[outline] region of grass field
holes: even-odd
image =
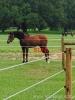
[[[7,35],[0,35],[0,96],[0,100],[66,100],[64,99],[65,95],[65,89],[64,91],[65,80],[65,73],[66,72],[62,71],[61,58],[61,53],[59,57],[55,57],[61,52],[61,36],[58,34],[52,35],[54,34],[45,34],[48,38],[48,44],[50,52],[50,53],[53,58],[50,62],[51,63],[46,63],[45,60],[35,61],[33,60],[37,60],[43,56],[43,54],[39,52],[34,52],[34,49],[30,49],[29,60],[30,63],[22,65],[20,65],[16,67],[9,69],[1,70],[2,69],[7,68],[12,66],[17,65],[22,63],[22,58],[21,49],[19,45],[19,41],[16,39],[15,38],[14,42],[8,45],[7,46],[6,40],[7,42]],[[66,39],[66,41],[69,41],[71,38],[73,42],[75,38],[74,36],[73,38],[69,36],[68,37],[64,39]],[[75,68],[73,68],[73,81],[75,81]],[[75,83],[73,83],[73,96],[75,96]],[[59,90],[62,89],[58,93],[51,98],[49,97],[53,94]],[[73,61],[72,65],[75,66],[75,62]],[[30,62],[30,61],[34,61],[35,62]],[[73,53],[73,57],[74,55],[75,53]],[[72,99],[75,100],[75,98]],[[59,47],[56,47],[57,46]],[[63,72],[60,72],[61,71]],[[47,79],[48,78],[50,79]]]

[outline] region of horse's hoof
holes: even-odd
[[[46,57],[45,61],[47,62],[48,60]]]
[[[25,63],[25,61],[21,62],[24,63]]]

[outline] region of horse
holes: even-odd
[[[20,45],[22,49],[23,55],[23,63],[26,62],[28,62],[28,54],[29,48],[32,48],[38,46],[40,47],[42,52],[44,53],[46,62],[48,61],[49,57],[49,51],[47,47],[47,42],[48,44],[47,37],[44,35],[39,35],[41,34],[36,35],[32,35],[24,34],[24,32],[9,32],[8,39],[7,40],[7,44],[8,44],[14,40],[14,38],[18,38],[20,41]],[[26,59],[25,60],[25,58],[26,58]]]

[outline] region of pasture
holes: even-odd
[[[22,55],[21,48],[17,39],[14,40],[14,42],[8,45],[7,46],[6,40],[7,42],[7,35],[0,35],[0,100],[65,100],[65,92],[64,88],[65,82],[65,73],[62,68],[61,59],[61,35],[57,34],[45,34],[48,38],[48,47],[50,52],[51,60],[50,58],[50,63],[45,62],[45,60],[40,58],[44,57],[43,56],[43,54],[36,49],[36,53],[34,50],[34,48],[29,50],[29,63],[25,64],[22,64]],[[73,100],[75,99],[75,61],[74,61],[75,59],[74,54],[75,56],[75,51],[73,51],[73,60],[72,64],[73,68]],[[64,39],[67,41],[73,41],[75,40],[75,36],[73,37],[68,36],[68,37]],[[75,46],[72,47],[75,48]],[[23,65],[18,65],[21,64]],[[16,65],[18,66],[15,66]]]

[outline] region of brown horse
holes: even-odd
[[[46,36],[42,35],[32,35],[34,36],[24,34],[23,32],[10,32],[8,38],[7,43],[9,43],[13,41],[15,39],[13,38],[18,38],[20,40],[20,44],[22,48],[23,54],[23,64],[25,61],[25,56],[26,58],[26,62],[28,62],[28,52],[29,48],[34,48],[32,47],[38,46],[42,49],[41,50],[45,55],[46,63],[48,61],[49,57],[49,51],[47,47],[47,40]]]

